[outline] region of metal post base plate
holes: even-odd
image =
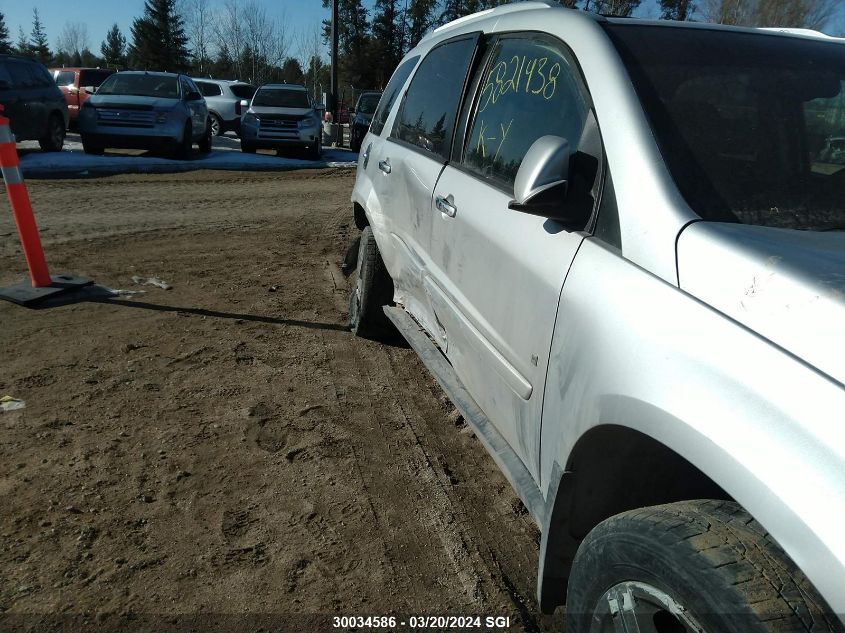
[[[69,292],[92,284],[93,280],[83,277],[76,276],[69,274],[61,274],[59,275],[51,275],[52,284],[48,287],[40,288],[33,288],[30,281],[26,281],[0,289],[0,300],[6,300],[23,306],[34,307],[45,300],[60,294]]]

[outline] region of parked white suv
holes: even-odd
[[[825,143],[845,120],[845,47],[809,36],[707,25],[609,19],[539,1],[505,5],[438,28],[405,57],[385,91],[362,145],[352,200],[360,237],[358,276],[350,302],[350,327],[358,336],[389,336],[391,324],[409,341],[502,468],[542,530],[538,586],[540,607],[547,612],[566,603],[566,631],[577,633],[614,631],[705,631],[713,633],[844,630],[845,593],[845,167],[826,160]]]

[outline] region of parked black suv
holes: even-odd
[[[45,67],[34,60],[12,55],[0,55],[0,102],[4,107],[4,116],[10,119],[11,129],[17,141],[30,140],[38,140],[43,151],[60,151],[63,146],[68,119],[68,111],[64,96]]]

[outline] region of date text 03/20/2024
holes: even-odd
[[[410,629],[428,629],[449,630],[472,629],[507,629],[510,625],[510,618],[506,616],[449,616],[421,615],[419,616],[400,617],[394,616],[335,616],[332,620],[333,627],[339,629],[358,629],[362,628],[383,629],[394,629],[398,627]]]

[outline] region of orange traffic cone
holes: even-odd
[[[21,171],[14,137],[11,132],[9,119],[3,116],[4,108],[0,104],[0,166],[26,261],[30,272],[31,283],[23,282],[7,288],[0,288],[0,298],[24,305],[40,301],[50,296],[93,283],[89,279],[67,275],[51,276],[49,273],[28,192]]]

